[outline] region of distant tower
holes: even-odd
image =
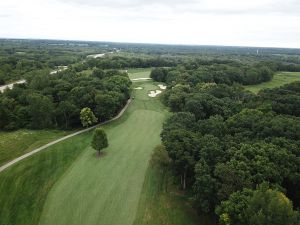
[[[259,49],[257,49],[257,56],[259,53]]]

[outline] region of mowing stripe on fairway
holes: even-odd
[[[86,224],[91,225],[130,225],[134,222],[147,167],[154,147],[160,143],[160,134],[166,114],[162,109],[161,104],[156,98],[149,98],[147,95],[148,91],[157,87],[149,82],[138,85],[143,86],[143,90],[135,90],[135,98],[124,115],[125,118],[107,125],[103,127],[107,133],[109,142],[109,147],[104,151],[104,155],[100,158],[95,158],[95,152],[91,147],[87,147],[58,182],[54,185],[47,198],[40,222],[41,225],[63,225],[67,224],[78,225]]]

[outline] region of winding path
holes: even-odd
[[[26,82],[27,81],[23,79],[23,80],[16,81],[12,83],[6,85],[0,86],[0,92],[2,92],[3,93],[8,87],[8,89],[12,89],[15,83],[16,84],[21,84]]]
[[[119,113],[119,114],[110,120],[104,122],[96,125],[77,132],[71,134],[58,139],[40,147],[17,158],[5,164],[0,167],[0,172],[1,172],[11,166],[22,160],[31,156],[53,145],[60,142],[72,137],[89,131],[97,127],[108,123],[118,119],[121,117],[128,107],[131,102],[131,100],[130,98],[127,102],[127,103]]]

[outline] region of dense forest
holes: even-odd
[[[244,74],[255,73],[258,71],[250,71],[254,69],[253,64],[259,64],[262,62],[268,62],[266,66],[271,70],[286,71],[300,71],[300,53],[298,49],[263,48],[237,47],[209,46],[187,46],[165,45],[98,42],[44,40],[0,39],[0,84],[8,83],[22,78],[29,72],[42,69],[54,69],[59,66],[68,66],[73,65],[78,72],[96,66],[106,69],[116,69],[134,67],[172,67],[181,64],[185,65],[187,70],[191,69],[195,66],[204,65],[208,66],[215,63],[235,66],[231,64],[243,64],[239,68]],[[91,58],[87,60],[88,55],[103,53],[108,53],[115,52],[110,56],[95,59]],[[264,69],[263,65],[258,65],[257,70]],[[247,68],[250,64],[253,68]],[[231,68],[225,68],[230,70]],[[235,72],[241,72],[236,70]]]
[[[130,95],[130,88],[131,82],[126,74],[118,71],[102,71],[101,75],[97,70],[90,76],[83,76],[76,74],[76,72],[70,69],[50,76],[49,73],[35,72],[27,76],[27,83],[15,85],[12,90],[7,90],[2,94],[0,94],[0,129],[9,130],[26,127],[35,129],[52,128],[61,128],[68,129],[80,126],[79,114],[82,108],[89,107],[95,114],[100,122],[113,117],[126,103]]]
[[[177,183],[187,196],[192,199],[193,205],[199,214],[206,214],[216,219],[223,225],[258,225],[262,224],[283,225],[298,225],[300,220],[299,208],[300,204],[300,82],[295,82],[272,89],[263,89],[257,94],[247,91],[243,86],[258,84],[272,80],[275,74],[281,71],[300,72],[300,49],[292,49],[246,48],[202,46],[173,46],[95,42],[58,41],[40,40],[11,40],[1,39],[0,44],[0,85],[23,79],[27,81],[22,84],[15,84],[13,88],[0,93],[0,131],[10,131],[22,128],[37,129],[73,129],[81,126],[80,113],[82,109],[89,108],[101,123],[115,116],[127,102],[131,95],[131,83],[127,71],[131,68],[152,68],[151,77],[154,81],[163,82],[168,86],[160,98],[172,113],[163,126],[161,137],[164,149],[171,161],[170,170]],[[86,56],[103,52],[103,57],[95,58]],[[65,70],[49,73],[60,66],[66,66]]]
[[[271,79],[274,69],[262,64],[252,67],[237,65],[220,64],[216,65],[193,66],[195,68],[180,67],[169,69],[157,68],[152,71],[151,78],[169,83],[168,89],[162,97],[163,102],[175,113],[165,122],[161,136],[166,150],[172,161],[172,169],[183,189],[191,193],[194,205],[200,213],[207,213],[219,217],[220,224],[232,224],[236,225],[255,224],[299,224],[299,212],[294,210],[300,206],[300,168],[299,164],[300,150],[300,121],[299,117],[300,101],[300,82],[295,82],[278,88],[262,90],[257,96],[245,90],[240,84],[252,84]]]
[[[187,84],[193,86],[197,85],[199,83],[212,83],[232,85],[233,84],[250,85],[257,84],[271,80],[276,71],[288,71],[293,72],[300,71],[300,64],[282,63],[283,62],[262,61],[252,64],[248,64],[230,60],[225,61],[223,60],[199,60],[201,59],[184,62],[176,67],[170,68],[157,68],[151,72],[151,76],[154,80],[164,82],[168,84]]]

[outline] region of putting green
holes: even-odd
[[[167,112],[157,98],[151,98],[147,96],[149,90],[157,89],[157,86],[150,82],[146,83],[138,82],[133,85],[143,87],[143,89],[134,91],[135,98],[122,118],[104,127],[108,135],[109,147],[104,151],[104,155],[100,158],[95,158],[95,152],[91,147],[87,147],[67,171],[54,186],[48,195],[39,224],[44,225],[67,225],[65,224],[80,225],[84,224],[93,225],[125,225],[134,223],[146,171],[150,157],[154,147],[160,143],[160,134],[163,122]]]

